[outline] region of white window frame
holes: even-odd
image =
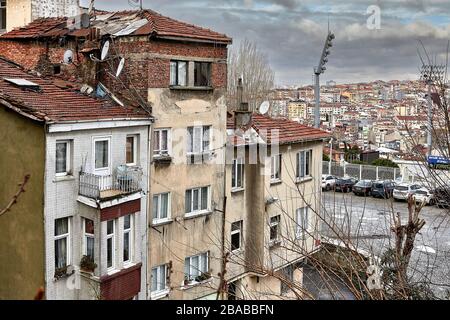
[[[185,193],[185,198],[186,196],[186,192],[191,191],[190,211],[186,213],[186,207],[185,210],[185,216],[187,217],[194,216],[206,213],[211,211],[211,187],[209,186],[205,186],[203,187],[199,187],[188,189],[187,189]],[[201,208],[202,200],[202,189],[205,189],[203,188],[207,188],[207,206],[206,210]],[[198,189],[198,199],[199,209],[194,211],[193,212],[194,196],[194,191]]]
[[[297,180],[307,179],[312,177],[312,149],[306,149],[308,150],[303,150],[298,152],[296,155],[296,176]],[[304,155],[304,159],[305,159],[304,163],[302,163],[302,154]],[[303,166],[303,171],[304,173],[303,176],[301,170]],[[306,165],[308,164],[309,166]]]
[[[106,262],[107,272],[109,272],[115,270],[116,266],[116,251],[115,253],[116,247],[116,219],[114,219],[106,221]],[[108,240],[111,239],[112,247],[111,251],[112,257],[111,256],[112,265],[108,267]],[[108,234],[108,222],[109,222],[111,221],[113,226],[113,230],[112,234]]]
[[[163,265],[156,266],[152,268],[151,276],[152,276],[150,288],[151,296],[152,299],[157,299],[161,297],[161,295],[163,295],[167,294],[169,290],[170,290],[168,286],[167,279],[169,269],[167,264],[163,264]],[[157,274],[156,280],[157,286],[156,290],[152,291],[153,277],[153,272],[156,268],[156,276]],[[160,287],[163,286],[163,288]],[[163,277],[161,276],[164,275]]]
[[[232,190],[243,190],[245,185],[245,168],[244,159],[242,158],[237,158],[233,160],[232,175]],[[238,167],[241,166],[241,185],[238,185]]]
[[[153,136],[155,140],[156,138],[156,133],[159,132],[159,150],[154,149],[156,148],[156,143],[153,144],[154,148],[153,149],[153,156],[156,157],[170,156],[172,152],[171,146],[172,144],[171,129],[169,128],[159,128],[154,130],[154,134]],[[167,152],[163,152],[166,151],[161,149],[162,143],[162,134],[160,134],[164,131],[167,131],[167,148]]]
[[[278,154],[271,156],[271,182],[277,182],[281,181],[281,176],[282,168],[281,163],[282,165],[282,154]],[[278,175],[278,177],[275,176]]]
[[[203,126],[192,126],[187,128],[187,155],[200,155],[211,152],[211,146],[212,126],[210,125],[207,125]],[[195,144],[198,130],[201,130],[201,134],[199,138],[199,142],[200,146],[196,148]],[[204,142],[208,141],[208,147],[206,150],[204,147]],[[208,135],[207,140],[205,138],[205,131],[208,130]],[[192,130],[192,135],[190,134],[189,130]],[[199,149],[198,153],[195,149]],[[191,148],[192,147],[192,150],[190,150]],[[192,141],[192,145],[191,144]]]
[[[209,252],[205,252],[196,255],[187,257],[185,260],[185,270],[186,272],[186,260],[189,259],[189,277],[188,281],[192,284],[198,282],[194,279],[199,276],[203,273],[208,273],[210,268],[209,261]],[[193,258],[195,258],[198,257],[199,259],[199,265],[200,269],[196,270],[194,270],[195,268],[192,262]],[[206,259],[206,270],[200,270],[203,265],[204,259]],[[191,276],[194,274],[198,274],[193,277]],[[185,272],[185,277],[186,277],[186,273]]]
[[[164,193],[154,194],[152,200],[152,224],[156,224],[168,221],[172,220],[171,219],[171,194],[170,192],[166,192]],[[167,217],[163,218],[161,218],[161,200],[162,196],[167,194],[168,199],[167,208]],[[157,218],[153,217],[153,211],[155,204],[155,197],[159,198],[158,199],[157,208]]]
[[[94,220],[86,218],[82,218],[82,222],[83,238],[83,255],[86,256],[87,256],[87,239],[93,239],[94,241],[94,257],[91,258],[95,259],[95,231],[94,229],[94,234],[87,233],[86,230],[86,220],[89,220],[94,222],[94,227],[95,229],[95,224]]]
[[[66,249],[66,255],[67,253],[66,262],[66,267],[70,266],[72,264],[71,249],[71,228],[71,217],[65,217],[63,218],[59,218],[54,220],[55,226],[56,224],[56,220],[65,219],[67,219],[67,228],[68,232],[64,234],[58,236],[54,234],[54,242],[56,248],[56,241],[62,239],[67,238],[66,243],[67,248]],[[56,253],[55,255],[55,263],[54,265],[56,270]]]
[[[95,174],[104,175],[110,175],[111,173],[112,166],[111,159],[112,157],[111,152],[112,148],[111,143],[111,136],[104,136],[102,137],[93,137],[93,142],[92,146],[93,152],[92,151],[93,159],[92,158],[93,165],[93,169]],[[101,142],[103,141],[107,141],[108,143],[108,167],[100,168],[96,168],[95,164],[96,154],[95,148],[96,142]]]
[[[133,256],[134,252],[133,247],[134,249],[134,214],[129,214],[130,220],[130,227],[126,229],[125,228],[125,218],[126,216],[121,217],[122,221],[123,221],[122,244],[122,261],[124,265],[128,265],[132,264],[133,260]],[[124,260],[125,240],[125,235],[128,234],[129,238],[129,258],[128,260]]]
[[[296,211],[296,224],[295,231],[296,239],[306,239],[307,234],[311,231],[310,228],[311,225],[310,222],[309,208],[306,206],[307,207],[298,208]],[[306,216],[306,226],[304,221]]]
[[[138,165],[139,161],[138,160],[138,147],[139,135],[135,134],[131,135],[127,135],[126,138],[126,147],[128,142],[127,140],[130,138],[133,139],[133,162],[128,163],[126,158],[127,150],[125,150],[125,161],[127,166],[134,166]]]
[[[72,145],[72,141],[70,140],[57,140],[55,144],[55,176],[58,177],[62,177],[66,176],[71,175],[72,169],[72,165],[71,161],[72,157],[72,149],[71,151]],[[57,144],[66,144],[66,171],[64,172],[58,173],[56,172],[57,168],[56,164],[57,158],[56,156]]]
[[[241,221],[236,221],[231,224],[231,231],[230,244],[231,252],[236,253],[234,252],[238,252],[242,250],[242,245],[243,243],[242,238],[243,240],[242,234],[243,224],[243,220],[239,220]],[[232,238],[234,234],[239,234],[239,248],[233,250],[232,245]],[[238,223],[239,227],[237,230],[233,230],[233,225]]]

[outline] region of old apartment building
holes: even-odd
[[[224,192],[224,145],[226,137],[226,112],[225,97],[227,78],[227,48],[232,39],[213,31],[177,21],[149,10],[118,12],[102,12],[91,18],[89,24],[72,26],[65,17],[39,19],[24,27],[13,30],[0,37],[0,55],[40,74],[70,81],[84,91],[107,94],[120,104],[129,104],[150,111],[155,120],[148,145],[150,149],[148,162],[151,166],[145,178],[149,179],[148,223],[148,288],[147,297],[151,299],[189,299],[213,297],[219,285],[216,274],[220,271],[220,243],[216,238],[221,227]],[[109,46],[109,52],[103,62],[101,56],[107,42]],[[115,74],[123,58],[123,68],[121,75]],[[87,207],[92,202],[87,199],[82,199]]]
[[[319,249],[320,243],[318,214],[320,210],[322,159],[323,141],[329,138],[328,133],[285,119],[275,119],[264,115],[247,113],[247,118],[230,114],[228,121],[228,136],[226,186],[227,205],[225,219],[225,243],[227,258],[228,299],[263,299],[302,298],[302,263],[307,255]]]
[[[40,287],[44,288],[46,299],[146,299],[147,269],[147,178],[149,173],[148,144],[153,118],[142,109],[119,105],[108,98],[100,99],[88,96],[54,78],[41,78],[0,57],[0,142],[1,148],[0,203],[8,203],[25,176],[29,175],[29,181],[17,204],[0,219],[0,258],[3,262],[0,268],[0,299],[32,299]]]

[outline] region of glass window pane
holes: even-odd
[[[177,85],[177,62],[173,61],[171,62],[170,63],[170,85]]]
[[[56,219],[55,222],[55,236],[63,235],[68,233],[68,218],[63,218],[61,219]]]
[[[234,189],[237,185],[237,179],[236,177],[237,173],[236,162],[237,164],[236,160],[237,159],[233,160],[232,173],[232,186]]]
[[[94,259],[94,247],[95,239],[91,237],[86,237],[86,255],[92,259],[93,261]]]
[[[300,177],[305,177],[305,152],[301,152],[300,155]]]
[[[67,238],[61,238],[63,239],[56,240],[55,243],[55,267],[58,268],[62,268],[67,266]]]
[[[203,210],[207,210],[208,208],[208,201],[209,203],[208,196],[208,187],[205,187],[201,189],[202,194],[201,195],[201,209]]]
[[[161,151],[166,152],[167,154],[168,150],[168,132],[167,130],[163,130],[162,132],[161,130]]]
[[[158,279],[158,268],[152,268],[152,272],[151,287],[151,291],[154,292],[158,291],[158,285],[157,287]]]
[[[65,143],[57,143],[56,146],[56,173],[63,173],[67,172],[67,148],[68,144],[64,142]]]
[[[166,193],[161,195],[161,207],[160,218],[163,219],[168,217],[168,194]]]
[[[209,151],[210,147],[210,128],[209,126],[205,126],[203,129],[203,152],[205,152]]]
[[[195,256],[191,258],[191,265],[192,275],[197,276],[200,274],[200,269],[199,256]]]
[[[124,229],[130,229],[131,227],[131,215],[128,215],[124,217]]]
[[[201,150],[202,130],[202,127],[196,127],[194,128],[193,143],[193,152],[195,153],[199,153],[203,150]]]
[[[308,176],[310,175],[310,161],[311,153],[312,152],[309,151],[305,152],[305,175]]]
[[[157,196],[153,196],[153,219],[158,219],[158,211],[159,197]]]
[[[96,141],[95,144],[95,167],[96,169],[105,168],[109,167],[109,161],[108,157],[109,147],[109,142],[105,140],[106,141]]]
[[[125,233],[124,234],[123,254],[123,261],[129,261],[130,259],[130,234],[131,233],[127,232]]]
[[[209,254],[205,253],[201,255],[202,260],[201,263],[202,261],[201,268],[201,272],[205,273],[208,272],[208,255]]]
[[[189,127],[188,129],[187,144],[187,151],[188,153],[192,153],[194,149],[194,145],[193,147],[194,141],[194,134],[193,127]]]
[[[126,162],[127,164],[136,162],[135,161],[134,158],[134,137],[127,137],[126,142]]]
[[[185,258],[185,279],[189,280],[191,279],[190,268],[190,258],[188,257],[189,258]]]
[[[111,238],[107,239],[107,267],[110,268],[113,266],[113,261],[112,257],[113,253],[113,240],[114,239]]]
[[[155,153],[159,153],[160,147],[160,131],[155,131],[154,134],[154,149]]]
[[[191,205],[192,207],[192,202],[191,195],[192,197],[192,192],[191,190],[187,190],[185,196],[185,212],[188,213],[192,211]]]
[[[179,61],[178,64],[178,85],[181,86],[186,86],[187,82],[187,63],[182,61]]]
[[[193,211],[198,211],[199,209],[199,199],[200,193],[199,189],[194,189],[193,192]]]
[[[111,220],[107,221],[107,234],[110,235],[114,233],[114,220]]]

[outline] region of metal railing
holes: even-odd
[[[136,167],[130,168],[123,166],[121,166],[116,169],[114,173],[109,175],[100,175],[84,172],[80,172],[79,177],[79,195],[94,199],[98,199],[111,198],[133,193],[138,192],[142,190],[141,181],[142,183],[142,170]]]
[[[353,177],[359,180],[394,180],[400,177],[401,173],[399,168],[395,168],[374,166],[369,165],[349,164],[342,164],[334,162],[331,163],[331,171],[330,168],[330,162],[324,161],[322,166],[323,174],[330,174],[338,177],[342,177],[346,176]]]

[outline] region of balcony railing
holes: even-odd
[[[98,175],[85,172],[80,172],[79,177],[79,195],[98,200],[106,200],[138,192],[142,190],[141,181],[142,183],[142,169],[134,167],[119,166],[112,175]]]

